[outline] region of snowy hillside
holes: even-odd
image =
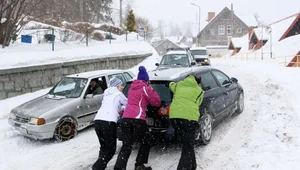
[[[300,98],[300,91],[296,88],[300,87],[300,70],[296,68],[286,68],[273,62],[261,61],[242,61],[234,60],[212,59],[212,66],[220,69],[229,75],[237,78],[242,85],[245,91],[245,109],[242,114],[228,119],[217,127],[214,131],[211,143],[206,146],[198,146],[196,149],[197,165],[197,169],[214,170],[222,169],[223,170],[249,170],[253,169],[264,170],[280,170],[284,169],[293,170],[299,169],[300,163],[300,119],[300,107],[298,103]],[[38,170],[42,169],[71,170],[79,170],[84,169],[94,163],[98,156],[99,143],[93,127],[80,132],[74,139],[66,142],[57,142],[52,140],[42,141],[31,140],[18,135],[14,132],[7,122],[8,112],[14,107],[24,102],[47,92],[47,90],[42,90],[37,92],[16,97],[0,101],[0,107],[2,108],[0,112],[0,151],[2,154],[0,161],[0,165],[1,169],[9,169],[21,170],[25,169]],[[180,151],[176,146],[172,146],[164,150],[160,147],[154,147],[150,154],[149,163],[154,170],[175,170],[180,156]],[[156,54],[142,62],[149,70],[155,68],[154,63],[160,59]],[[138,151],[134,150],[128,162],[128,169],[133,169],[135,158]],[[115,155],[108,165],[108,170],[112,169],[116,159]],[[117,152],[119,151],[121,143],[119,141]],[[135,67],[132,71],[137,71]]]

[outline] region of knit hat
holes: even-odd
[[[113,77],[115,78],[110,79],[109,86],[112,87],[119,87],[117,86],[122,85],[122,81],[120,79]]]
[[[145,67],[144,66],[140,66],[139,69],[139,71],[137,79],[140,80],[149,81],[149,76],[147,72]]]

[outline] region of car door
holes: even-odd
[[[105,77],[106,76],[98,76],[100,77],[92,78],[95,79],[98,81],[98,85],[100,85],[103,90],[101,93],[93,95],[88,95],[87,97],[87,90],[89,89],[86,89],[85,93],[85,97],[83,97],[82,104],[82,106],[84,114],[79,117],[85,123],[93,121],[94,118],[101,105],[101,103],[103,99],[103,93],[104,91],[107,87],[107,81]],[[93,79],[89,79],[89,84],[90,82]]]
[[[221,86],[224,92],[224,96],[227,113],[229,113],[234,106],[235,98],[237,95],[238,89],[237,84],[232,82],[227,75],[222,72],[218,70],[212,70],[213,75],[214,75],[217,80],[217,81]]]
[[[189,64],[192,66],[196,66],[192,64],[194,62],[196,65],[196,61],[194,57],[189,50],[188,52],[187,50],[187,54],[189,59]]]
[[[217,83],[215,79],[210,71],[205,72],[201,73],[200,72],[201,82],[201,86],[204,91],[205,91],[204,95],[204,99],[202,105],[203,108],[201,109],[208,109],[205,111],[207,111],[212,114],[213,118],[217,120],[215,121],[219,121],[221,115],[224,109],[224,99],[223,90]]]

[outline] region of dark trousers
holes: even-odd
[[[195,153],[194,149],[195,137],[196,130],[199,126],[198,122],[196,121],[191,121],[183,119],[170,119],[171,122],[176,132],[176,134],[178,134],[182,141],[183,145],[181,155],[177,169],[178,170],[196,170],[197,167]]]
[[[148,159],[150,151],[151,145],[150,143],[151,137],[146,121],[138,119],[122,119],[120,123],[121,128],[122,130],[122,134],[123,144],[120,151],[114,168],[117,169],[126,169],[127,163],[130,155],[132,151],[132,146],[133,142],[141,142],[141,143],[136,160],[136,165],[139,165],[148,163]]]
[[[106,167],[108,163],[114,155],[116,150],[116,144],[117,132],[116,127],[117,129],[117,125],[115,122],[111,122],[99,120],[95,120],[94,124],[95,130],[99,140],[100,146],[99,156],[97,160],[92,167],[93,170],[104,170]]]

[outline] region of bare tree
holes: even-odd
[[[170,36],[180,36],[181,32],[181,30],[179,26],[177,26],[179,25],[170,21],[169,25],[170,27],[169,37]]]
[[[165,33],[165,24],[163,20],[159,20],[158,23],[158,27],[157,28],[159,35],[161,39],[164,39]]]
[[[39,3],[40,3],[44,0],[12,0],[14,1],[8,0],[1,0],[0,3],[0,44],[1,44],[3,48],[9,45],[11,40],[12,36],[17,34],[25,23],[28,22],[27,17],[35,10]]]
[[[42,19],[47,22],[48,22],[52,20],[57,22],[66,21],[74,23],[72,22],[96,22],[94,23],[111,22],[112,24],[111,14],[111,10],[110,6],[112,2],[112,0],[46,0],[39,6],[41,6],[41,10],[34,13],[35,16],[39,16],[40,14],[44,13],[48,14]]]
[[[184,36],[190,38],[194,37],[193,36],[192,30],[193,28],[193,23],[191,22],[185,22],[183,25]]]
[[[153,37],[153,35],[157,30],[158,29],[154,29],[153,25],[151,23],[147,18],[141,17],[137,17],[136,20],[136,24],[137,26],[141,26],[146,28],[146,38],[149,39]]]

